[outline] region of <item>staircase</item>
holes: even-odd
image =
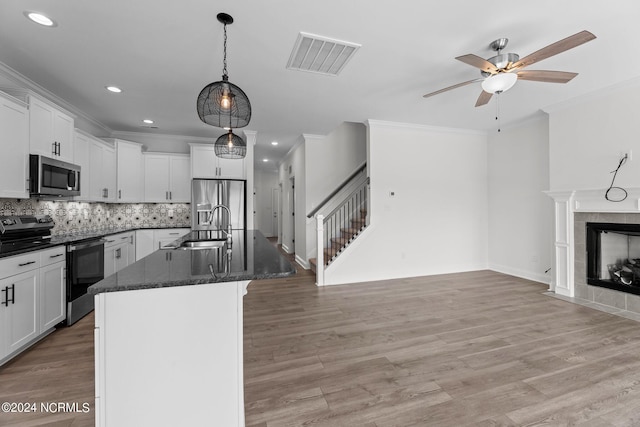
[[[325,266],[329,265],[364,229],[366,226],[367,211],[365,207],[360,210],[360,215],[350,219],[350,226],[340,229],[340,235],[336,237],[332,237],[326,247],[324,247],[324,260]],[[317,258],[310,258],[309,261],[311,270],[317,273]]]
[[[363,231],[368,226],[368,191],[369,181],[365,162],[360,167],[310,213],[306,216],[309,218],[316,217],[316,248],[317,258],[309,258],[310,269],[316,273],[316,283],[320,286],[324,285],[324,271]]]

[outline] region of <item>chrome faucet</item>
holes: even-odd
[[[224,208],[227,212],[229,217],[229,221],[227,230],[222,230],[221,228],[221,231],[225,232],[226,236],[227,244],[231,246],[232,240],[232,230],[231,217],[231,213],[229,209],[226,205],[220,204],[219,204],[212,207],[209,212],[209,216],[208,223],[211,224],[215,210],[219,208]]]

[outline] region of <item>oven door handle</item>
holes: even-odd
[[[78,250],[96,246],[105,245],[103,244],[107,241],[104,239],[101,239],[93,241],[80,243],[75,245],[71,245],[67,246],[67,252],[72,252]]]

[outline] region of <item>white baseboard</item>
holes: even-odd
[[[306,270],[309,270],[310,268],[310,267],[309,263],[305,260],[296,255],[294,260]]]
[[[489,269],[497,272],[510,275],[529,280],[537,282],[543,283],[550,286],[552,281],[552,277],[548,274],[532,272],[505,266],[496,264],[489,264]]]

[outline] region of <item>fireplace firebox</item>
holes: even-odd
[[[587,283],[594,286],[598,286],[633,294],[640,295],[640,224],[604,223],[586,222],[587,279]]]

